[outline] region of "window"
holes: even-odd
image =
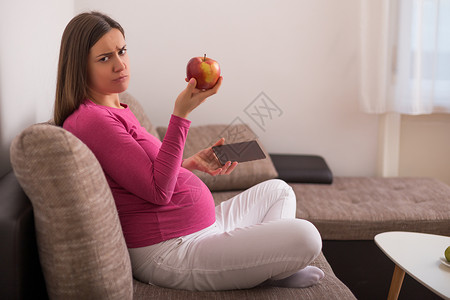
[[[396,112],[406,114],[426,114],[436,112],[443,112],[450,113],[450,0],[382,0],[378,1],[362,0],[362,12],[361,83],[361,103],[364,111],[372,113]]]

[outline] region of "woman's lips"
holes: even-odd
[[[121,76],[113,80],[113,82],[120,83],[124,81],[128,78],[128,75],[123,75],[125,76]]]

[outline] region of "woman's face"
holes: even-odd
[[[98,40],[90,50],[88,58],[88,84],[90,91],[97,94],[106,95],[117,93],[121,93],[127,89],[129,81],[129,60],[123,35],[118,29],[113,28]]]

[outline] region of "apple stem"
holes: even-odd
[[[204,58],[203,61],[206,61],[206,54],[204,54]]]

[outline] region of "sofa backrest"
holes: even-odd
[[[33,205],[36,233],[40,260],[46,283],[48,294],[51,299],[132,299],[133,295],[131,264],[112,195],[101,167],[93,154],[82,142],[69,132],[59,127],[48,124],[36,124],[27,128],[14,139],[11,146],[11,161],[16,177]]]

